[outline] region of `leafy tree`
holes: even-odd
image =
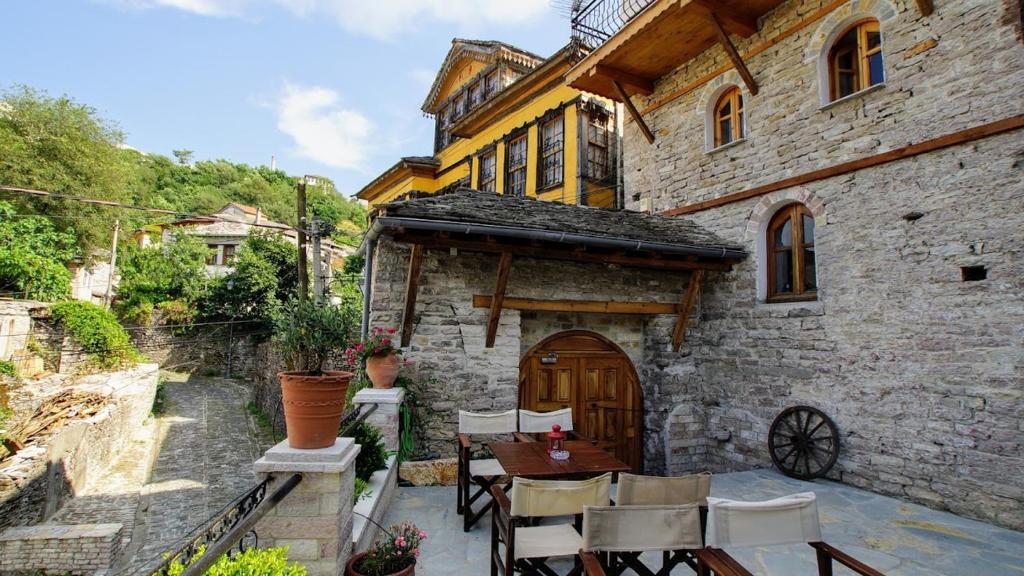
[[[254,230],[240,248],[235,261],[233,271],[219,281],[212,293],[208,305],[207,314],[216,317],[269,321],[273,314],[284,303],[295,298],[297,294],[298,279],[297,248],[273,232]]]
[[[69,231],[57,230],[50,219],[40,216],[16,217],[14,207],[9,203],[0,201],[0,292],[13,292],[26,298],[47,301],[55,301],[67,298],[70,294],[71,275],[66,265],[75,255],[75,236]]]
[[[82,301],[68,301],[53,305],[50,310],[53,317],[72,337],[88,355],[93,367],[101,369],[120,368],[133,365],[141,358],[132,344],[128,335],[112,313],[95,304]]]
[[[173,150],[172,152],[175,157],[180,165],[187,166],[191,165],[194,154],[192,150],[183,149],[181,150]]]
[[[166,303],[176,303],[175,309],[194,310],[198,302],[209,294],[209,281],[205,273],[205,263],[210,250],[201,240],[180,232],[174,241],[142,248],[130,245],[123,249],[120,270],[121,280],[118,286],[118,298],[117,309],[124,318],[134,321],[147,322],[154,308]]]

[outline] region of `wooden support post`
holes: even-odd
[[[752,95],[757,95],[759,90],[759,86],[748,69],[723,27],[717,15],[713,11],[708,13],[709,20],[712,24],[720,43],[740,75],[743,79],[748,89]]]
[[[424,248],[422,244],[413,244],[411,252],[406,287],[405,303],[402,321],[401,346],[405,347],[409,345],[411,337],[415,306],[418,292],[418,285],[422,263]]]
[[[297,254],[298,276],[298,297],[300,302],[304,302],[308,300],[309,291],[308,288],[309,283],[307,261],[307,225],[306,184],[305,179],[297,184]]]
[[[631,100],[630,97],[618,80],[613,80],[612,83],[619,97],[623,102],[628,112],[642,132],[649,143],[653,144],[655,139],[654,135],[643,119],[641,115]]]
[[[696,303],[697,296],[699,292],[699,286],[704,274],[704,270],[695,270],[691,274],[686,292],[685,292],[682,304],[672,335],[672,348],[674,352],[678,352],[684,339],[686,325]]]
[[[932,0],[916,0],[917,5],[922,17],[926,17],[931,15],[934,11],[933,4]]]
[[[495,342],[497,329],[499,322],[502,309],[510,270],[512,261],[512,254],[509,252],[503,252],[500,259],[494,295],[491,302],[489,319],[487,328],[485,348],[493,348]]]

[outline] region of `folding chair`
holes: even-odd
[[[566,408],[548,412],[537,412],[523,409],[519,410],[519,433],[516,437],[523,441],[539,441],[543,439],[542,435],[551,431],[554,424],[561,425],[561,431],[566,433],[568,439],[579,439],[578,435],[573,432],[572,408]],[[533,436],[525,436],[525,434],[533,434]]]
[[[741,547],[767,546],[787,544],[806,543],[815,549],[819,576],[832,576],[833,560],[864,576],[884,576],[884,574],[843,553],[822,541],[816,498],[812,491],[760,502],[745,502],[714,498],[708,498],[707,548],[697,552],[699,576],[708,576],[712,573],[721,576],[748,576],[752,574],[721,548],[726,546]]]
[[[707,511],[707,499],[709,495],[712,476],[708,471],[696,474],[676,477],[663,477],[636,475],[620,472],[615,501],[620,506],[653,505],[657,506],[694,505],[699,507],[699,534],[703,540],[703,530],[706,523]],[[682,562],[697,570],[696,556],[692,549],[665,550],[663,553],[662,570],[659,574],[667,574]]]
[[[583,568],[578,552],[584,543],[577,529],[585,506],[608,506],[612,474],[608,473],[596,478],[580,481],[534,480],[517,477],[513,479],[510,497],[497,485],[491,488],[495,503],[492,516],[490,576],[511,576],[515,571],[538,572],[547,576],[558,576],[546,563],[549,558],[570,557],[574,558],[574,566],[567,576],[581,576]],[[532,526],[531,519],[576,515],[575,524],[563,524]],[[504,544],[504,555],[500,549]]]
[[[477,521],[489,510],[493,503],[490,499],[479,511],[474,512],[472,505],[482,496],[490,493],[490,488],[506,474],[497,459],[472,460],[470,452],[471,443],[470,435],[483,434],[489,435],[515,433],[517,425],[517,410],[513,409],[505,412],[488,414],[459,411],[457,494],[457,513],[463,516],[464,531],[468,532]],[[471,488],[474,484],[478,489],[471,495]]]
[[[697,550],[703,546],[698,504],[681,505],[639,505],[625,506],[585,507],[583,519],[583,546],[580,552],[587,576],[618,576],[629,570],[640,576],[668,576],[676,564],[664,565],[656,572],[643,563],[640,556],[643,552],[660,551],[666,554]]]

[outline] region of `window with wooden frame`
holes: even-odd
[[[223,245],[222,261],[223,265],[227,266],[233,264],[235,257],[237,246],[232,244]]]
[[[439,151],[443,149],[448,145],[449,141],[448,127],[450,123],[450,115],[449,108],[447,107],[441,109],[437,116],[437,127],[436,150]]]
[[[829,52],[829,79],[831,100],[834,101],[856,93],[884,81],[884,68],[880,28],[878,20],[864,20],[854,25],[838,37]]]
[[[475,82],[470,87],[468,91],[469,97],[469,109],[473,109],[483,101],[483,82]]]
[[[742,93],[738,87],[732,87],[724,92],[717,101],[714,112],[714,147],[717,148],[739,140],[745,137],[744,112]]]
[[[527,135],[523,134],[508,141],[506,145],[506,173],[504,189],[504,193],[513,196],[525,196],[526,188],[527,154]]]
[[[482,191],[496,192],[496,151],[492,149],[478,157],[478,179],[477,188]]]
[[[586,171],[587,177],[593,180],[602,180],[609,176],[609,147],[608,115],[593,110],[588,116],[587,141],[587,166]]]
[[[814,242],[815,226],[814,218],[805,206],[796,202],[786,206],[778,211],[769,223],[766,233],[767,279],[767,301],[784,301],[813,300],[817,298],[817,285]]]
[[[208,252],[206,258],[206,265],[219,265],[219,245],[215,244],[207,244]]]
[[[467,97],[466,92],[460,92],[455,98],[453,102],[452,109],[453,112],[452,117],[454,119],[458,118],[465,114],[467,110]]]
[[[562,184],[564,179],[564,130],[563,115],[560,110],[558,113],[542,123],[540,127],[540,155],[539,188],[544,189]]]
[[[489,98],[498,92],[499,88],[499,75],[497,69],[487,75],[484,80],[484,97]]]

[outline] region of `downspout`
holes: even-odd
[[[369,329],[369,321],[370,309],[372,298],[372,278],[376,240],[368,235],[366,242],[366,259],[364,267],[363,292],[363,304],[361,328],[361,338],[365,339],[368,335]]]

